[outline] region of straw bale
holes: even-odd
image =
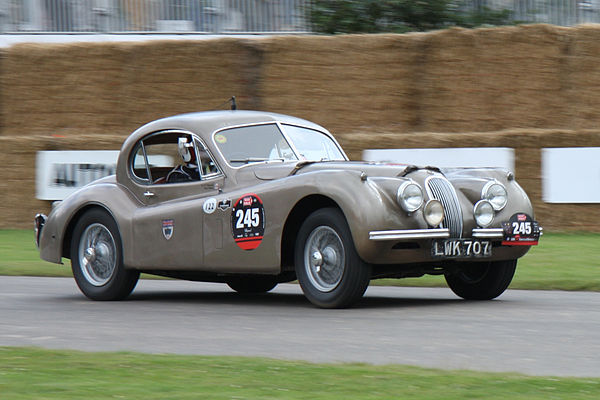
[[[562,81],[560,76],[567,30],[541,25],[532,26],[469,30],[455,29],[433,33],[424,37],[423,55],[425,71],[421,88],[423,95],[422,109],[423,123],[419,128],[423,130],[456,131],[479,131],[505,129],[515,127],[560,127],[569,125],[559,120],[558,116],[564,116],[561,95]],[[494,121],[490,124],[490,116]]]
[[[600,122],[600,29],[599,25],[584,25],[574,28],[573,41],[568,64],[568,68],[571,75],[570,86],[568,89],[569,97],[573,104],[571,111],[574,116],[574,126],[577,128],[596,128]]]
[[[268,48],[267,52],[268,62],[273,65],[289,65],[292,61],[292,65],[323,66],[331,65],[360,66],[368,66],[373,65],[374,61],[385,63],[395,63],[398,59],[398,51],[403,45],[407,48],[411,47],[417,35],[403,35],[382,34],[378,35],[350,35],[328,36],[282,36],[263,41],[261,44]],[[376,60],[371,57],[375,52],[382,53],[376,55]]]
[[[255,75],[256,60],[252,59],[253,51],[247,41],[235,39],[207,41],[170,41],[131,43],[98,43],[55,45],[18,45],[9,50],[0,80],[4,98],[17,100],[7,101],[1,111],[6,128],[4,134],[40,133],[69,128],[97,132],[109,131],[123,135],[145,122],[164,116],[184,112],[212,109],[233,95],[256,106],[257,87]]]
[[[433,148],[468,147],[508,147],[522,149],[538,149],[542,147],[573,147],[600,146],[600,130],[583,130],[579,131],[565,130],[518,129],[491,132],[470,132],[456,133],[422,132],[403,133],[389,129],[367,131],[357,131],[335,135],[347,150],[350,146],[353,150],[360,151],[368,149],[405,148],[420,148],[424,147]]]
[[[137,120],[150,120],[169,115],[187,112],[213,109],[234,95],[244,99],[256,96],[249,91],[244,62],[247,50],[243,42],[234,38],[208,41],[184,41],[146,42],[134,48],[133,62],[128,65],[132,78],[128,86],[127,96],[131,118]]]
[[[5,134],[20,134],[34,130],[47,124],[49,129],[74,123],[76,127],[92,129],[96,126],[116,126],[123,112],[120,101],[120,94],[126,82],[124,67],[127,63],[127,52],[123,45],[107,43],[83,44],[76,43],[55,45],[25,44],[11,47],[7,52],[2,75],[0,79],[3,95],[5,100],[1,111],[6,125]],[[69,121],[58,122],[61,116],[71,116]]]
[[[396,125],[407,131],[416,118],[413,79],[415,64],[413,60],[417,54],[415,35],[348,35],[344,36],[307,36],[288,38],[274,38],[263,42],[264,54],[262,97],[265,108],[278,112],[287,113],[314,120],[333,130],[342,130],[354,129],[359,126]]]

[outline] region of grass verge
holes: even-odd
[[[489,400],[550,399],[597,399],[600,394],[600,378],[562,378],[536,377],[514,374],[485,373],[466,371],[447,371],[394,365],[378,366],[359,364],[316,364],[257,358],[158,355],[132,353],[90,353],[22,348],[0,347],[0,392],[3,398],[16,400],[37,399],[97,399],[118,398],[150,400],[155,399],[361,399],[389,399],[396,398],[427,399],[450,399],[484,398]]]
[[[529,253],[519,260],[516,276],[510,287],[514,289],[578,290],[600,291],[600,234],[586,233],[547,233],[541,238],[539,246],[533,247]],[[34,243],[32,230],[0,230],[0,275],[64,276],[71,276],[68,259],[66,265],[51,264],[40,260]],[[427,276],[427,277],[396,280],[389,279],[373,281],[373,284],[407,286],[446,286],[443,276]]]

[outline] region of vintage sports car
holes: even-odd
[[[122,144],[115,175],[93,182],[54,206],[49,216],[36,215],[36,236],[42,259],[59,264],[62,258],[70,258],[75,279],[83,294],[94,300],[118,300],[130,295],[141,272],[182,279],[226,283],[237,292],[267,292],[282,282],[298,280],[306,297],[318,307],[347,307],[361,298],[371,279],[417,277],[426,274],[443,274],[451,290],[464,299],[493,299],[505,291],[512,279],[518,259],[537,243],[541,230],[534,218],[531,203],[511,172],[493,168],[445,169],[407,165],[389,165],[350,161],[329,131],[309,121],[279,114],[249,111],[218,111],[184,114],[154,121],[138,129]]]

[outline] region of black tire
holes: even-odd
[[[295,267],[297,278],[306,297],[315,305],[324,308],[340,308],[349,307],[362,297],[370,281],[371,268],[368,264],[364,263],[357,253],[353,242],[350,230],[344,216],[338,208],[323,208],[312,213],[304,222],[299,230],[295,246]]]
[[[506,261],[488,262],[475,263],[469,264],[456,272],[445,276],[446,281],[451,290],[458,296],[468,300],[490,300],[499,296],[507,289],[511,282],[516,269],[517,260],[510,260]]]
[[[120,300],[126,298],[135,287],[139,278],[139,271],[124,268],[123,263],[121,238],[115,221],[107,212],[101,209],[93,209],[84,213],[77,222],[74,229],[71,242],[71,264],[74,277],[79,289],[89,298],[95,300]]]
[[[255,294],[268,292],[277,286],[278,282],[273,276],[241,276],[232,278],[227,281],[227,285],[232,289],[239,293],[246,294]]]

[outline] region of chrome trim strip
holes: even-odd
[[[502,228],[474,228],[472,232],[472,236],[476,238],[500,238],[500,239],[504,237],[504,232]]]
[[[373,231],[369,232],[369,239],[374,241],[397,240],[422,239],[439,238],[450,238],[450,233],[448,228],[436,228],[434,229],[421,229],[401,230]]]

